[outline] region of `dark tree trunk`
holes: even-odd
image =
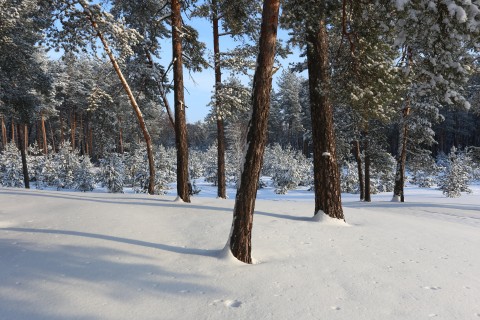
[[[276,44],[279,8],[279,0],[265,0],[263,4],[262,22],[257,63],[253,84],[253,94],[252,98],[253,108],[252,118],[250,122],[247,136],[245,160],[234,207],[232,228],[229,243],[232,254],[239,260],[246,263],[252,263],[251,252],[251,240],[253,220],[253,215],[260,172],[262,165],[266,139],[272,80],[272,75]]]
[[[2,139],[2,145],[3,149],[5,149],[7,142],[7,132],[5,124],[4,116],[2,115],[1,119],[1,123]]]
[[[359,184],[360,199],[362,202],[365,198],[365,183],[363,173],[363,167],[362,163],[360,146],[360,142],[358,140],[354,142],[354,153],[355,159],[357,163],[358,178]]]
[[[30,189],[28,169],[27,164],[26,154],[24,133],[22,129],[23,125],[17,124],[17,132],[19,139],[19,147],[21,152],[22,166],[23,171],[24,183],[26,189]]]
[[[369,148],[368,136],[368,132],[364,134],[365,138],[364,148],[365,156],[365,184],[364,182],[365,188],[365,196],[364,201],[369,202],[371,202],[371,185],[370,181],[371,177],[370,174],[371,160],[371,156]]]
[[[223,116],[219,109],[221,108],[219,101],[216,99],[217,135],[217,197],[225,199],[226,197],[225,165],[225,144],[224,121]],[[213,41],[214,47],[214,58],[215,80],[215,93],[219,94],[221,87],[222,78],[221,77],[220,56],[219,37],[219,27],[218,8],[216,0],[212,0],[211,4],[212,8]]]
[[[330,72],[328,60],[328,37],[324,14],[323,12],[319,18],[318,25],[313,25],[307,26],[306,36],[307,46],[307,57],[311,114],[313,141],[314,167],[315,209],[314,215],[321,214],[326,214],[333,218],[344,219],[343,210],[341,201],[340,176],[338,165],[336,159],[336,150],[333,123],[333,114],[332,105],[330,99]]]
[[[11,142],[12,142],[16,145],[18,145],[15,137],[15,122],[12,116],[11,127]]]
[[[182,48],[182,41],[181,34],[182,28],[181,5],[179,0],[171,0],[172,20],[173,67],[174,81],[174,99],[175,121],[175,137],[177,153],[177,195],[185,202],[190,202],[190,197],[188,167],[188,143],[184,97],[184,92]]]
[[[41,112],[41,127],[42,131],[43,149],[44,155],[47,155],[48,153],[47,135],[46,132],[45,120],[43,114],[43,112]]]
[[[118,117],[119,129],[119,153],[122,154],[124,153],[124,149],[123,136],[122,122],[121,117]]]
[[[148,194],[154,194],[155,176],[155,170],[153,149],[150,135],[146,126],[146,124],[141,111],[131,90],[129,85],[124,76],[118,64],[118,63],[101,31],[99,30],[98,25],[94,17],[89,8],[85,4],[84,9],[86,14],[98,38],[101,42],[107,54],[118,77],[121,82],[122,86],[126,93],[139,123],[147,148],[147,153],[149,165],[149,179]]]
[[[407,146],[408,134],[407,117],[409,116],[410,110],[409,100],[407,98],[406,105],[403,111],[402,123],[401,127],[400,136],[400,148],[399,153],[397,157],[397,167],[395,181],[394,189],[394,193],[392,201],[397,202],[404,202],[405,169],[406,161]]]

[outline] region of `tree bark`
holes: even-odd
[[[147,153],[149,164],[149,174],[150,172],[148,191],[149,194],[154,194],[155,176],[155,170],[153,150],[151,141],[151,137],[149,133],[141,111],[131,90],[129,85],[124,76],[107,42],[102,33],[98,28],[98,26],[92,14],[87,6],[83,5],[86,14],[91,24],[103,46],[105,51],[109,57],[115,71],[129,99],[131,105],[137,118],[145,140],[147,148]]]
[[[123,134],[122,123],[121,117],[118,117],[119,129],[119,153],[122,154],[124,153]]]
[[[397,167],[395,181],[394,190],[394,194],[391,201],[398,202],[405,202],[404,196],[405,174],[406,157],[407,149],[408,133],[407,118],[410,113],[410,103],[408,98],[403,112],[401,129],[399,137],[400,141],[400,147],[399,154],[397,158]]]
[[[11,127],[11,142],[13,142],[16,146],[18,145],[16,141],[15,134],[15,122],[12,116]]]
[[[359,183],[360,201],[363,201],[365,198],[365,183],[363,173],[363,166],[361,156],[360,143],[357,139],[354,143],[354,155],[357,163],[358,179]]]
[[[279,7],[279,0],[265,0],[263,6],[262,21],[256,70],[253,83],[253,94],[252,99],[253,111],[249,126],[245,148],[246,152],[244,164],[234,208],[232,228],[229,240],[229,247],[233,255],[239,260],[246,263],[252,263],[251,252],[251,240],[255,202],[265,146],[269,112],[273,65],[276,47]]]
[[[220,198],[226,199],[225,162],[225,138],[224,121],[223,116],[219,109],[221,108],[220,102],[217,98],[215,101],[216,106],[217,142],[217,196]],[[213,43],[214,45],[214,59],[215,81],[215,94],[218,95],[221,88],[222,79],[221,74],[220,57],[219,34],[219,27],[218,6],[216,0],[212,0],[211,4],[212,8]]]
[[[314,215],[321,214],[326,214],[331,217],[344,220],[343,210],[341,201],[340,178],[339,170],[336,158],[336,149],[333,125],[333,114],[332,105],[330,99],[330,72],[328,58],[328,37],[325,19],[325,14],[323,11],[319,18],[318,25],[313,25],[307,26],[306,36],[307,46],[307,62],[308,68],[310,101],[313,141],[314,167],[315,209]]]
[[[4,116],[2,114],[1,118],[1,122],[2,140],[2,146],[4,150],[6,148],[7,140],[7,132],[5,124]]]
[[[43,145],[43,149],[44,155],[48,155],[48,149],[47,138],[45,122],[44,116],[42,111],[41,113],[41,124]]]
[[[26,152],[27,155],[28,153],[29,138],[28,133],[28,127],[25,123],[24,127],[23,136],[23,145]]]
[[[22,165],[23,174],[24,180],[24,185],[26,189],[30,189],[30,183],[27,164],[26,153],[24,137],[24,133],[22,129],[23,126],[21,124],[17,124],[17,132],[19,139],[19,145],[21,153]]]
[[[371,161],[371,156],[369,148],[368,133],[364,133],[365,139],[364,145],[365,159],[365,184],[364,182],[365,188],[365,196],[364,201],[369,202],[371,202],[371,177],[370,173]]]
[[[185,202],[190,202],[190,197],[188,167],[188,142],[187,131],[185,109],[184,92],[182,46],[182,36],[181,5],[179,0],[171,0],[172,20],[172,38],[174,89],[175,130],[175,137],[177,153],[177,195]]]

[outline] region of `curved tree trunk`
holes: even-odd
[[[232,228],[228,244],[233,255],[239,260],[246,263],[252,263],[251,252],[251,238],[255,203],[258,184],[265,146],[269,112],[273,65],[275,52],[279,9],[279,0],[265,0],[263,4],[262,22],[257,63],[253,84],[253,112],[249,127],[245,149],[246,149],[245,160],[234,207]]]
[[[129,99],[142,131],[147,148],[147,153],[149,164],[149,172],[150,174],[149,179],[148,194],[154,194],[155,175],[155,171],[154,158],[152,144],[150,135],[147,128],[141,111],[131,90],[129,85],[124,76],[106,40],[101,32],[98,28],[98,26],[88,7],[87,8],[85,4],[83,7],[87,16],[90,21],[93,28],[96,32],[97,36],[100,40],[110,60],[117,75],[120,80],[123,87]]]
[[[175,126],[175,137],[177,153],[177,195],[185,202],[190,202],[190,193],[188,169],[188,142],[185,109],[183,74],[182,41],[181,32],[182,28],[181,13],[181,5],[179,0],[171,0],[172,20],[172,38],[173,56],[174,92]]]
[[[313,141],[314,167],[315,209],[314,215],[321,219],[317,214],[326,214],[333,218],[344,219],[343,210],[341,202],[340,177],[339,169],[336,159],[336,150],[333,123],[333,114],[332,105],[330,99],[330,74],[328,59],[328,37],[324,13],[322,13],[319,19],[318,25],[313,25],[307,26],[306,36],[307,46],[307,62],[308,68],[310,101]]]
[[[217,125],[217,197],[225,199],[226,197],[225,165],[225,144],[224,121],[222,114],[219,110],[221,107],[217,98],[216,101],[216,107],[217,117],[216,121]],[[221,87],[222,78],[221,77],[220,57],[219,38],[219,23],[217,2],[216,0],[212,0],[211,4],[212,8],[212,12],[213,20],[212,18],[213,32],[214,56],[215,84],[215,94],[218,94]]]

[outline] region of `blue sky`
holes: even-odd
[[[214,87],[214,70],[210,68],[202,71],[203,72],[189,74],[184,68],[185,98],[187,121],[191,123],[204,120],[210,109],[209,105]],[[188,22],[199,31],[199,40],[205,43],[207,48],[206,54],[209,56],[213,55],[213,39],[211,23],[206,19],[196,18]],[[223,51],[227,49],[235,47],[237,44],[231,37],[225,36],[220,38],[220,50]],[[288,63],[300,61],[298,55],[298,50],[294,50],[294,53],[288,58],[281,61],[283,68],[288,68]],[[170,61],[171,57],[171,47],[167,42],[162,52],[165,56],[166,61]],[[279,38],[286,39],[288,35],[286,30],[279,30]],[[274,88],[276,85],[276,79],[281,73],[281,69],[274,76],[273,82]],[[224,71],[221,79],[226,79],[229,75],[229,71]],[[242,80],[245,80],[245,84],[248,84],[248,78],[243,76]],[[173,105],[173,97],[170,97],[172,107]]]

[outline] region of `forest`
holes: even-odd
[[[137,192],[163,195],[174,181],[179,199],[186,202],[199,190],[193,182],[201,177],[218,187],[218,198],[226,198],[226,185],[238,188],[229,247],[239,260],[250,263],[250,237],[256,190],[263,186],[262,176],[270,176],[276,193],[283,194],[300,186],[309,187],[315,195],[315,213],[343,220],[341,192],[356,193],[362,201],[370,202],[372,193],[391,192],[393,201],[405,201],[404,187],[407,182],[424,187],[438,186],[449,198],[469,191],[468,183],[480,179],[480,86],[479,58],[480,0],[378,0],[366,2],[348,0],[266,1],[242,0],[168,0],[100,0],[1,0],[0,6],[0,119],[2,132],[0,142],[0,185],[7,187],[74,189],[90,192],[99,182],[111,192],[122,192],[127,185]],[[214,71],[210,111],[203,121],[187,123],[189,109],[185,102],[184,78],[209,67]],[[208,21],[213,45],[212,52],[199,40],[198,19]],[[293,64],[280,64],[295,52],[301,52]],[[221,51],[225,39],[236,44]],[[165,59],[165,51],[171,52],[171,59]]]

